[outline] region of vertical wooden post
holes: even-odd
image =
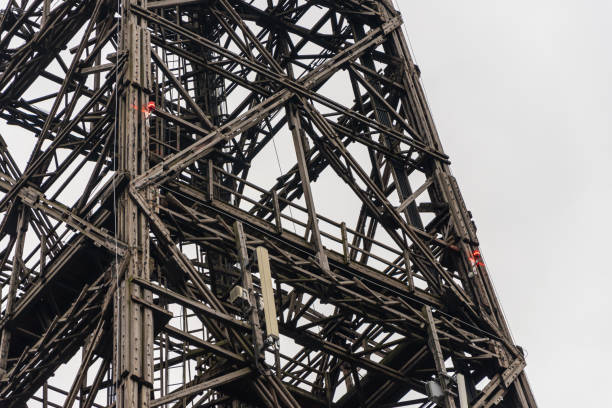
[[[12,269],[9,284],[9,288],[7,296],[5,312],[5,318],[11,319],[12,317],[22,263],[22,257],[27,226],[26,218],[28,214],[20,203],[17,209],[18,217],[16,232],[16,239],[15,250],[12,262]],[[2,330],[2,336],[0,342],[0,377],[6,373],[10,344],[11,343],[12,331],[6,324]]]
[[[45,269],[44,269],[47,250],[46,240],[47,240],[46,236],[43,232],[40,237],[40,251],[39,270],[40,276],[44,276],[45,274]]]
[[[410,259],[410,255],[408,250],[404,250],[403,254],[405,267],[408,278],[408,282],[409,288],[411,291],[415,291],[414,278],[412,272]]]
[[[94,340],[93,335],[89,335],[85,340],[81,349],[81,360],[82,380],[80,381],[79,394],[79,408],[83,408],[86,400],[85,395],[86,395],[87,375],[88,366],[87,351],[89,347]]]
[[[467,393],[465,379],[464,375],[460,373],[457,373],[456,376],[457,380],[457,384],[460,408],[469,408]]]
[[[214,166],[213,162],[210,158],[208,161],[208,198],[210,202],[214,201]]]
[[[43,27],[46,23],[46,22],[48,19],[50,11],[50,4],[51,0],[44,0],[43,3],[43,10],[42,15],[41,24]]]
[[[273,190],[272,193],[274,211],[275,221],[276,231],[278,234],[282,233],[283,228],[282,225],[281,212],[278,198],[278,194],[276,190]]]
[[[42,396],[43,401],[42,402],[42,407],[44,408],[48,408],[48,383],[46,380],[43,385]]]
[[[312,235],[317,251],[317,257],[321,268],[326,274],[331,275],[328,260],[322,242],[318,224],[318,219],[310,186],[310,180],[307,167],[303,142],[303,132],[301,126],[300,119],[294,105],[288,103],[287,111],[289,126],[292,132],[293,139],[303,191],[308,212],[309,224],[311,228]]]
[[[343,258],[345,263],[348,264],[350,261],[348,246],[347,232],[346,223],[342,221],[341,226],[341,233],[343,252]]]

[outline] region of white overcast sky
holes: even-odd
[[[474,214],[483,252],[517,343],[527,350],[527,373],[540,407],[568,407],[609,406],[608,375],[612,361],[611,239],[612,218],[610,214],[612,162],[612,45],[612,2],[548,0],[529,1],[441,0],[398,0],[440,136],[468,206]]]
[[[468,207],[474,213],[483,252],[517,343],[527,350],[527,372],[540,408],[609,406],[608,375],[612,362],[611,242],[612,218],[610,214],[612,162],[612,23],[612,1],[520,0],[398,0],[439,133]],[[14,148],[30,151],[23,137],[0,124],[2,132]]]

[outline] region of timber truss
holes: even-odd
[[[0,142],[0,287],[0,406],[5,407],[400,407],[536,407],[526,376],[523,351],[513,343],[479,250],[475,229],[439,140],[402,32],[402,19],[389,0],[4,0],[0,16],[0,114],[5,135]],[[274,153],[278,143],[285,168],[281,174]]]

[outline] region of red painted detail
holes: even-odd
[[[468,258],[472,266],[484,266],[484,262],[482,260],[480,251],[477,249],[472,252],[472,256],[471,256]]]

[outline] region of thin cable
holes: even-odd
[[[499,307],[499,310],[504,320],[504,326],[508,331],[511,340],[513,344],[516,344],[515,339],[507,319],[506,314],[503,308],[501,300],[499,297],[498,292],[491,276],[488,269],[486,261],[484,260],[484,256],[481,254],[480,256],[485,266],[487,273],[487,277],[490,283],[493,290],[493,294],[497,300],[496,302]]]
[[[414,60],[415,64],[419,65],[418,64],[414,50],[411,43],[406,27],[402,20],[401,28],[408,43],[409,49],[410,52]],[[398,11],[401,15],[401,10],[397,1],[398,0],[393,0],[394,8],[395,6],[397,13]]]
[[[408,49],[410,56],[414,61],[414,65],[419,66],[418,61],[410,37],[406,28],[406,26],[402,21],[401,28],[404,36],[407,41]],[[430,106],[429,100],[425,86],[421,86],[425,100],[428,106]],[[397,0],[393,0],[393,4],[397,11],[401,13],[400,9],[399,4]],[[423,80],[419,76],[419,80],[423,83]]]
[[[274,138],[272,138],[272,141],[276,157],[277,162],[279,169],[281,177],[284,175],[280,161],[276,144]],[[289,210],[291,217],[291,221],[293,226],[294,232],[297,236],[297,233],[295,223],[293,220],[294,218],[292,211],[292,209],[290,205],[288,205]],[[280,212],[280,207],[279,210]],[[279,216],[280,218],[280,213]]]
[[[484,264],[487,271],[487,275],[493,291],[494,296],[499,300],[496,302],[499,306],[499,310],[504,320],[504,325],[507,329],[509,333],[511,342],[515,343],[514,336],[510,327],[507,320],[506,314],[503,308],[502,303],[499,299],[498,292],[492,278],[488,272],[488,268],[486,267],[486,263],[483,256],[481,255]],[[418,61],[412,44],[406,28],[405,24],[402,24],[401,27],[404,35],[406,39],[412,59],[414,60],[414,64],[418,66]],[[425,101],[429,107],[430,106],[425,85],[420,87],[422,88]],[[394,6],[398,12],[401,12],[397,0],[393,0]],[[423,81],[421,78],[420,80],[422,83]]]

